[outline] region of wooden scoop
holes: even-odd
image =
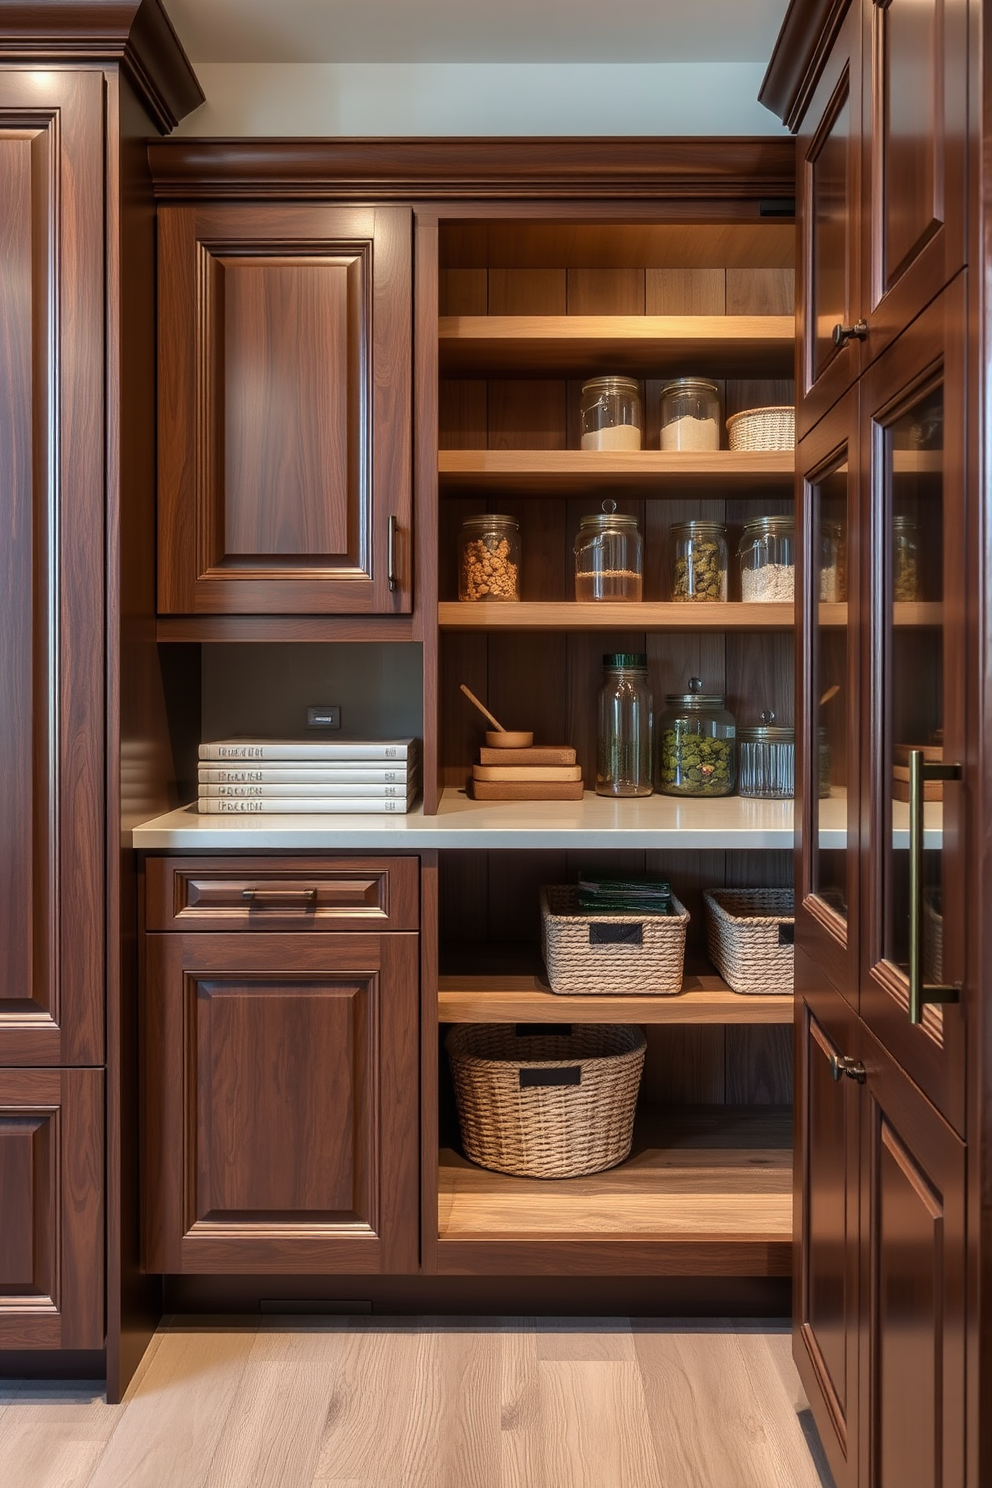
[[[499,748],[525,748],[533,745],[533,731],[506,731],[496,718],[480,701],[465,684],[460,684],[461,691],[487,720],[494,725],[494,731],[487,731],[485,737],[487,746]]]

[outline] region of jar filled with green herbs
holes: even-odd
[[[671,525],[670,534],[672,557],[672,599],[677,601],[726,602],[728,595],[728,551],[725,527],[720,523],[699,518]]]
[[[686,694],[666,694],[666,706],[658,721],[658,788],[661,793],[699,797],[732,795],[736,782],[736,727],[734,717],[724,708],[724,696],[703,693],[701,679],[692,676]]]
[[[596,792],[601,795],[616,797],[634,797],[650,795],[653,791],[653,701],[647,674],[647,655],[642,653],[609,653],[603,656],[603,684],[599,692]]]

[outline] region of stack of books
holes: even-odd
[[[289,813],[406,813],[416,798],[420,742],[413,738],[386,740],[265,740],[249,738],[232,738],[199,745],[198,808],[201,814]]]
[[[577,885],[578,907],[586,913],[653,915],[669,915],[673,913],[671,888],[668,880],[657,878],[607,879],[580,874]]]
[[[473,766],[470,793],[474,799],[530,801],[539,800],[581,800],[583,795],[582,768],[576,761],[576,750],[568,746],[531,746],[518,749],[484,747],[480,749],[480,762]]]

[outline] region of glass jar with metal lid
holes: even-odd
[[[736,779],[736,727],[734,717],[725,709],[723,695],[703,695],[701,679],[693,676],[689,681],[687,694],[666,694],[666,706],[658,720],[658,790],[666,794],[701,797],[730,795],[734,791]]]
[[[714,384],[689,377],[674,380],[663,388],[660,397],[660,448],[664,450],[707,451],[720,449],[720,413],[718,389]]]
[[[841,602],[846,600],[846,551],[843,528],[839,521],[823,520],[820,525],[820,568],[819,599],[824,602]]]
[[[795,763],[795,733],[793,728],[774,725],[775,713],[767,709],[761,715],[760,726],[741,728],[738,735],[739,790],[740,796],[764,799],[791,799],[794,795]]]
[[[516,601],[520,600],[520,548],[519,525],[515,518],[502,514],[483,514],[464,519],[460,536],[459,600],[495,602]]]
[[[672,551],[672,599],[678,601],[703,601],[718,602],[727,600],[728,553],[725,527],[719,523],[701,519],[671,525],[670,536]]]
[[[795,594],[795,542],[794,519],[792,515],[774,515],[755,518],[745,522],[738,551],[741,565],[741,592],[743,602],[793,602]]]
[[[893,542],[893,563],[892,596],[895,602],[915,602],[921,598],[919,567],[919,529],[915,519],[906,515],[897,515],[892,518]]]
[[[574,546],[575,566],[575,601],[640,601],[642,597],[642,546],[636,518],[616,512],[616,501],[603,500],[601,512],[582,517]]]
[[[653,701],[648,680],[646,653],[609,653],[603,656],[603,684],[599,692],[596,785],[597,794],[616,797],[634,797],[650,795],[653,790]]]
[[[592,450],[638,450],[642,448],[643,417],[639,383],[635,379],[619,376],[603,376],[585,381],[581,391],[581,448]]]

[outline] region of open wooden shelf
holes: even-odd
[[[439,355],[441,375],[503,376],[507,375],[588,377],[600,373],[638,374],[656,378],[684,375],[686,366],[705,376],[792,377],[794,369],[795,325],[792,316],[662,316],[510,315],[506,316],[444,316],[439,319]]]
[[[738,995],[711,969],[684,973],[682,991],[679,995],[639,996],[564,996],[553,993],[541,973],[446,975],[439,977],[438,1020],[444,1023],[498,1023],[502,1022],[569,1023],[619,1022],[641,1024],[790,1024],[793,1020],[793,998],[787,995]]]
[[[551,603],[522,601],[515,603],[447,601],[438,604],[438,625],[443,630],[557,631],[646,630],[713,631],[762,631],[791,629],[794,623],[794,605],[786,603],[627,602]]]
[[[896,628],[938,629],[943,623],[943,603],[939,602],[896,602],[893,607],[893,623]],[[845,602],[821,602],[818,608],[818,624],[825,628],[842,628],[848,625],[848,608]]]
[[[587,496],[598,490],[639,489],[641,494],[682,499],[690,489],[763,497],[792,494],[795,462],[794,451],[713,451],[705,452],[642,450],[637,451],[441,449],[438,456],[440,490],[492,492],[498,489],[516,496],[560,494]]]
[[[792,1120],[787,1107],[715,1107],[646,1107],[639,1113],[631,1156],[617,1168],[586,1177],[558,1180],[517,1178],[482,1170],[448,1148],[440,1152],[438,1212],[439,1258],[470,1266],[473,1245],[482,1261],[485,1247],[520,1243],[513,1264],[543,1271],[540,1249],[596,1240],[631,1246],[650,1242],[685,1251],[672,1269],[688,1269],[693,1263],[698,1274],[788,1275],[792,1236]]]

